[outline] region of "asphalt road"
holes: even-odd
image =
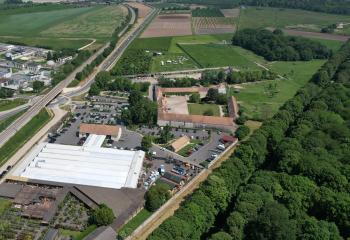
[[[10,125],[7,129],[0,133],[0,147],[4,145],[15,133],[25,125],[47,105],[61,93],[64,88],[68,86],[70,82],[74,80],[77,73],[83,70],[86,65],[91,63],[96,57],[100,55],[109,44],[108,42],[107,44],[94,54],[85,62],[81,66],[77,68],[64,80],[58,84],[48,93],[44,96],[29,109],[20,117]],[[114,50],[103,64],[99,70],[108,70],[118,61],[122,54],[125,50],[130,44],[143,30],[152,19],[157,13],[157,11],[153,10],[143,23],[136,29],[132,32],[131,32],[129,37],[128,37]],[[86,82],[88,83],[77,92],[68,95],[71,96],[80,95],[88,90],[94,79],[92,79]]]

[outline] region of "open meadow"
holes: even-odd
[[[87,44],[96,39],[102,42],[112,35],[114,30],[127,14],[125,7],[116,5],[106,6],[82,7],[70,7],[63,5],[49,5],[44,7],[40,6],[29,8],[20,9],[0,10],[0,41],[35,46],[45,47],[54,49],[67,48],[77,49]]]
[[[294,9],[267,8],[257,7],[249,7],[240,11],[239,27],[240,29],[247,28],[263,28],[267,27],[280,28],[292,28],[301,30],[314,31],[319,32],[323,26],[324,27],[341,22],[346,23],[350,23],[350,16],[344,15],[340,15],[323,13]]]
[[[259,82],[248,83],[236,85],[236,88],[231,88],[228,94],[235,96],[246,115],[253,119],[263,120],[273,116],[277,111],[288,99],[292,98],[297,91],[309,81],[311,77],[321,66],[326,61],[322,60],[314,60],[306,62],[277,62],[269,63],[267,67],[283,76],[283,79]]]
[[[259,67],[255,63],[246,58],[246,57],[235,50],[238,47],[228,45],[214,44],[180,44],[181,48],[202,68],[215,67],[220,67],[231,66],[235,68],[244,69],[256,69]]]

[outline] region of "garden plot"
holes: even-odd
[[[160,15],[155,19],[153,21],[143,33],[140,38],[158,37],[167,36],[173,36],[192,35],[191,23],[191,19],[190,14],[169,14],[165,15]]]
[[[193,18],[192,19],[192,24],[195,34],[216,34],[229,33],[233,33],[235,29],[234,20],[233,18],[217,17],[195,17]]]

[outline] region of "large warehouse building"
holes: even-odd
[[[28,155],[14,171],[13,175],[19,177],[38,180],[100,187],[119,189],[124,187],[129,188],[136,188],[142,167],[145,154],[143,151],[131,151],[106,148],[102,148],[101,145],[105,137],[100,135],[90,135],[84,146],[74,146],[46,143],[42,143],[35,147],[32,152]]]

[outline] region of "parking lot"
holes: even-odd
[[[161,127],[141,127],[133,131],[128,129],[122,125],[121,116],[122,110],[128,107],[128,102],[124,99],[118,99],[106,97],[99,97],[93,99],[88,103],[74,105],[72,112],[67,118],[59,129],[49,134],[48,138],[48,142],[69,145],[80,145],[84,144],[85,138],[79,138],[79,127],[81,123],[101,124],[120,125],[122,132],[120,139],[117,141],[107,140],[102,146],[124,150],[135,150],[140,149],[143,136],[147,134],[158,137],[163,128]],[[215,159],[228,145],[221,149],[217,147],[222,144],[220,141],[225,134],[219,131],[199,129],[192,129],[172,128],[170,132],[174,140],[183,136],[188,136],[192,141],[196,142],[189,150],[189,157],[182,156],[158,144],[154,144],[150,149],[150,153],[144,162],[144,167],[141,176],[142,181],[147,183],[145,186],[160,178],[159,171],[161,168],[165,171],[174,174],[183,176],[185,180],[193,177],[201,171],[203,163],[207,164]]]

